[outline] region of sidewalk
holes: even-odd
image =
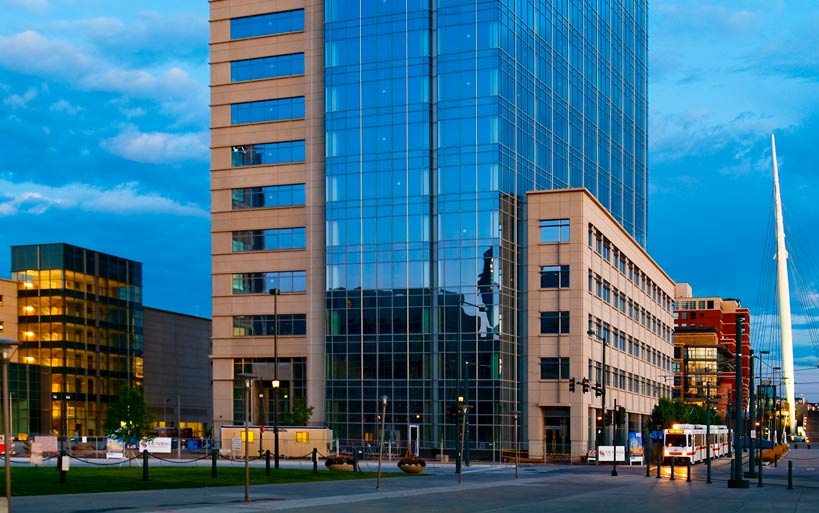
[[[713,484],[705,484],[706,467],[701,465],[692,466],[692,482],[686,482],[686,466],[677,467],[676,480],[668,479],[668,467],[661,467],[663,479],[656,479],[653,468],[650,477],[645,477],[645,467],[618,466],[619,476],[611,476],[609,465],[523,465],[519,467],[519,478],[515,479],[514,466],[476,463],[465,468],[460,485],[452,464],[431,463],[423,475],[383,479],[377,491],[375,479],[353,481],[251,486],[249,503],[243,501],[244,487],[231,487],[76,495],[63,495],[13,498],[13,510],[17,513],[81,513],[85,512],[130,513],[184,512],[188,513],[249,512],[296,510],[300,513],[378,513],[388,511],[471,513],[558,511],[562,513],[586,513],[604,510],[608,513],[633,513],[686,510],[704,513],[711,511],[753,513],[779,510],[800,513],[814,513],[819,502],[819,449],[798,449],[790,451],[777,467],[763,467],[763,489],[752,479],[748,489],[727,489],[730,460],[713,460]],[[786,487],[789,460],[793,466],[793,490]],[[309,463],[288,461],[292,465]]]

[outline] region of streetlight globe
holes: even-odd
[[[272,386],[275,390],[276,389],[280,388],[280,382],[278,379],[274,379],[272,382]]]

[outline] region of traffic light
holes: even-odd
[[[574,377],[571,377],[569,380],[569,391],[573,393],[574,392],[575,392],[576,385],[576,381]]]
[[[583,378],[582,383],[582,389],[583,393],[585,393],[589,392],[590,383],[588,378]]]
[[[601,396],[602,394],[602,388],[601,384],[597,383],[594,387],[595,395],[597,397]]]
[[[626,413],[626,411],[624,407],[620,406],[615,410],[615,421],[617,425],[621,425],[625,423]]]
[[[612,423],[614,411],[612,410],[606,410],[605,415],[605,425],[611,425]]]

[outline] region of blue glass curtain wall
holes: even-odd
[[[381,395],[390,396],[386,422],[395,436],[405,440],[408,423],[421,425],[422,447],[455,446],[455,428],[447,414],[458,397],[466,395],[472,407],[469,438],[476,448],[511,446],[513,415],[521,403],[526,314],[520,301],[525,295],[522,264],[525,250],[526,190],[588,187],[640,243],[645,243],[645,181],[646,121],[645,2],[541,2],[421,0],[400,3],[330,0],[325,5],[327,308],[327,422],[342,438],[365,439],[376,436]]]

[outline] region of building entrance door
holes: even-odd
[[[544,411],[544,454],[551,455],[562,455],[570,453],[571,448],[569,408],[551,408]]]

